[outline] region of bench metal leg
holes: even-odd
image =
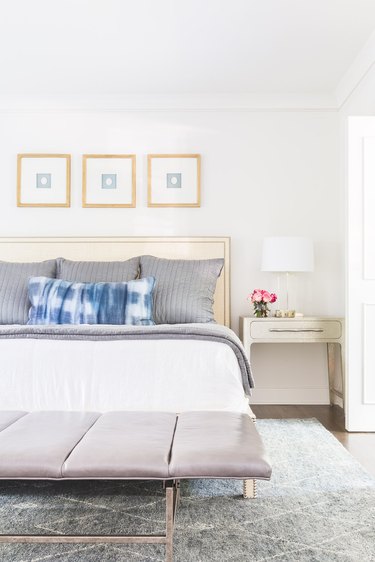
[[[256,480],[254,479],[246,479],[248,480],[243,480],[243,497],[246,499],[254,499],[256,496],[257,491],[256,488]]]
[[[176,502],[175,493],[175,485],[172,486],[166,486],[166,556],[165,558],[166,562],[172,562],[173,558],[173,534],[174,528],[175,506]]]
[[[166,562],[173,562],[173,538],[174,526],[179,494],[179,481],[168,481],[165,483],[166,495],[166,533],[163,535],[46,535],[10,535],[0,534],[0,543],[55,543],[59,544],[66,543],[82,543],[87,544],[91,543],[134,544],[164,544],[166,547]]]

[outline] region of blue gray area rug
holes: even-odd
[[[176,562],[262,562],[266,561],[287,562],[375,562],[375,482],[356,461],[317,420],[258,420],[257,426],[264,440],[273,464],[272,482],[258,482],[258,497],[254,500],[244,500],[241,496],[242,486],[240,482],[226,481],[200,481],[183,483],[181,503],[177,515],[174,552]],[[109,482],[53,483],[46,482],[22,483],[14,482],[0,482],[0,533],[136,533],[164,532],[164,496],[160,484],[152,482],[118,483]],[[5,562],[84,562],[164,562],[164,547],[148,545],[22,545],[0,545],[0,561]]]

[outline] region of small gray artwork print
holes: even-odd
[[[102,189],[116,189],[117,187],[117,174],[102,174],[102,186],[101,184]]]
[[[167,188],[181,188],[182,186],[182,174],[180,173],[167,173]]]
[[[50,189],[52,187],[51,180],[51,173],[37,173],[36,176],[36,188],[46,188]]]

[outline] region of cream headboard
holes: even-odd
[[[26,261],[39,261],[59,257],[75,260],[92,261],[90,260],[101,261],[124,260],[139,255],[148,254],[160,257],[174,259],[195,259],[224,258],[224,268],[216,287],[214,308],[216,321],[230,327],[230,237],[224,237],[124,237],[56,237],[54,238],[0,238],[0,260],[17,262]]]

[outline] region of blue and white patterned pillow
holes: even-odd
[[[59,324],[110,324],[153,325],[152,310],[152,293],[156,279],[151,277],[125,282],[78,283],[44,277],[31,277],[28,287],[31,305],[28,324],[32,325]]]

